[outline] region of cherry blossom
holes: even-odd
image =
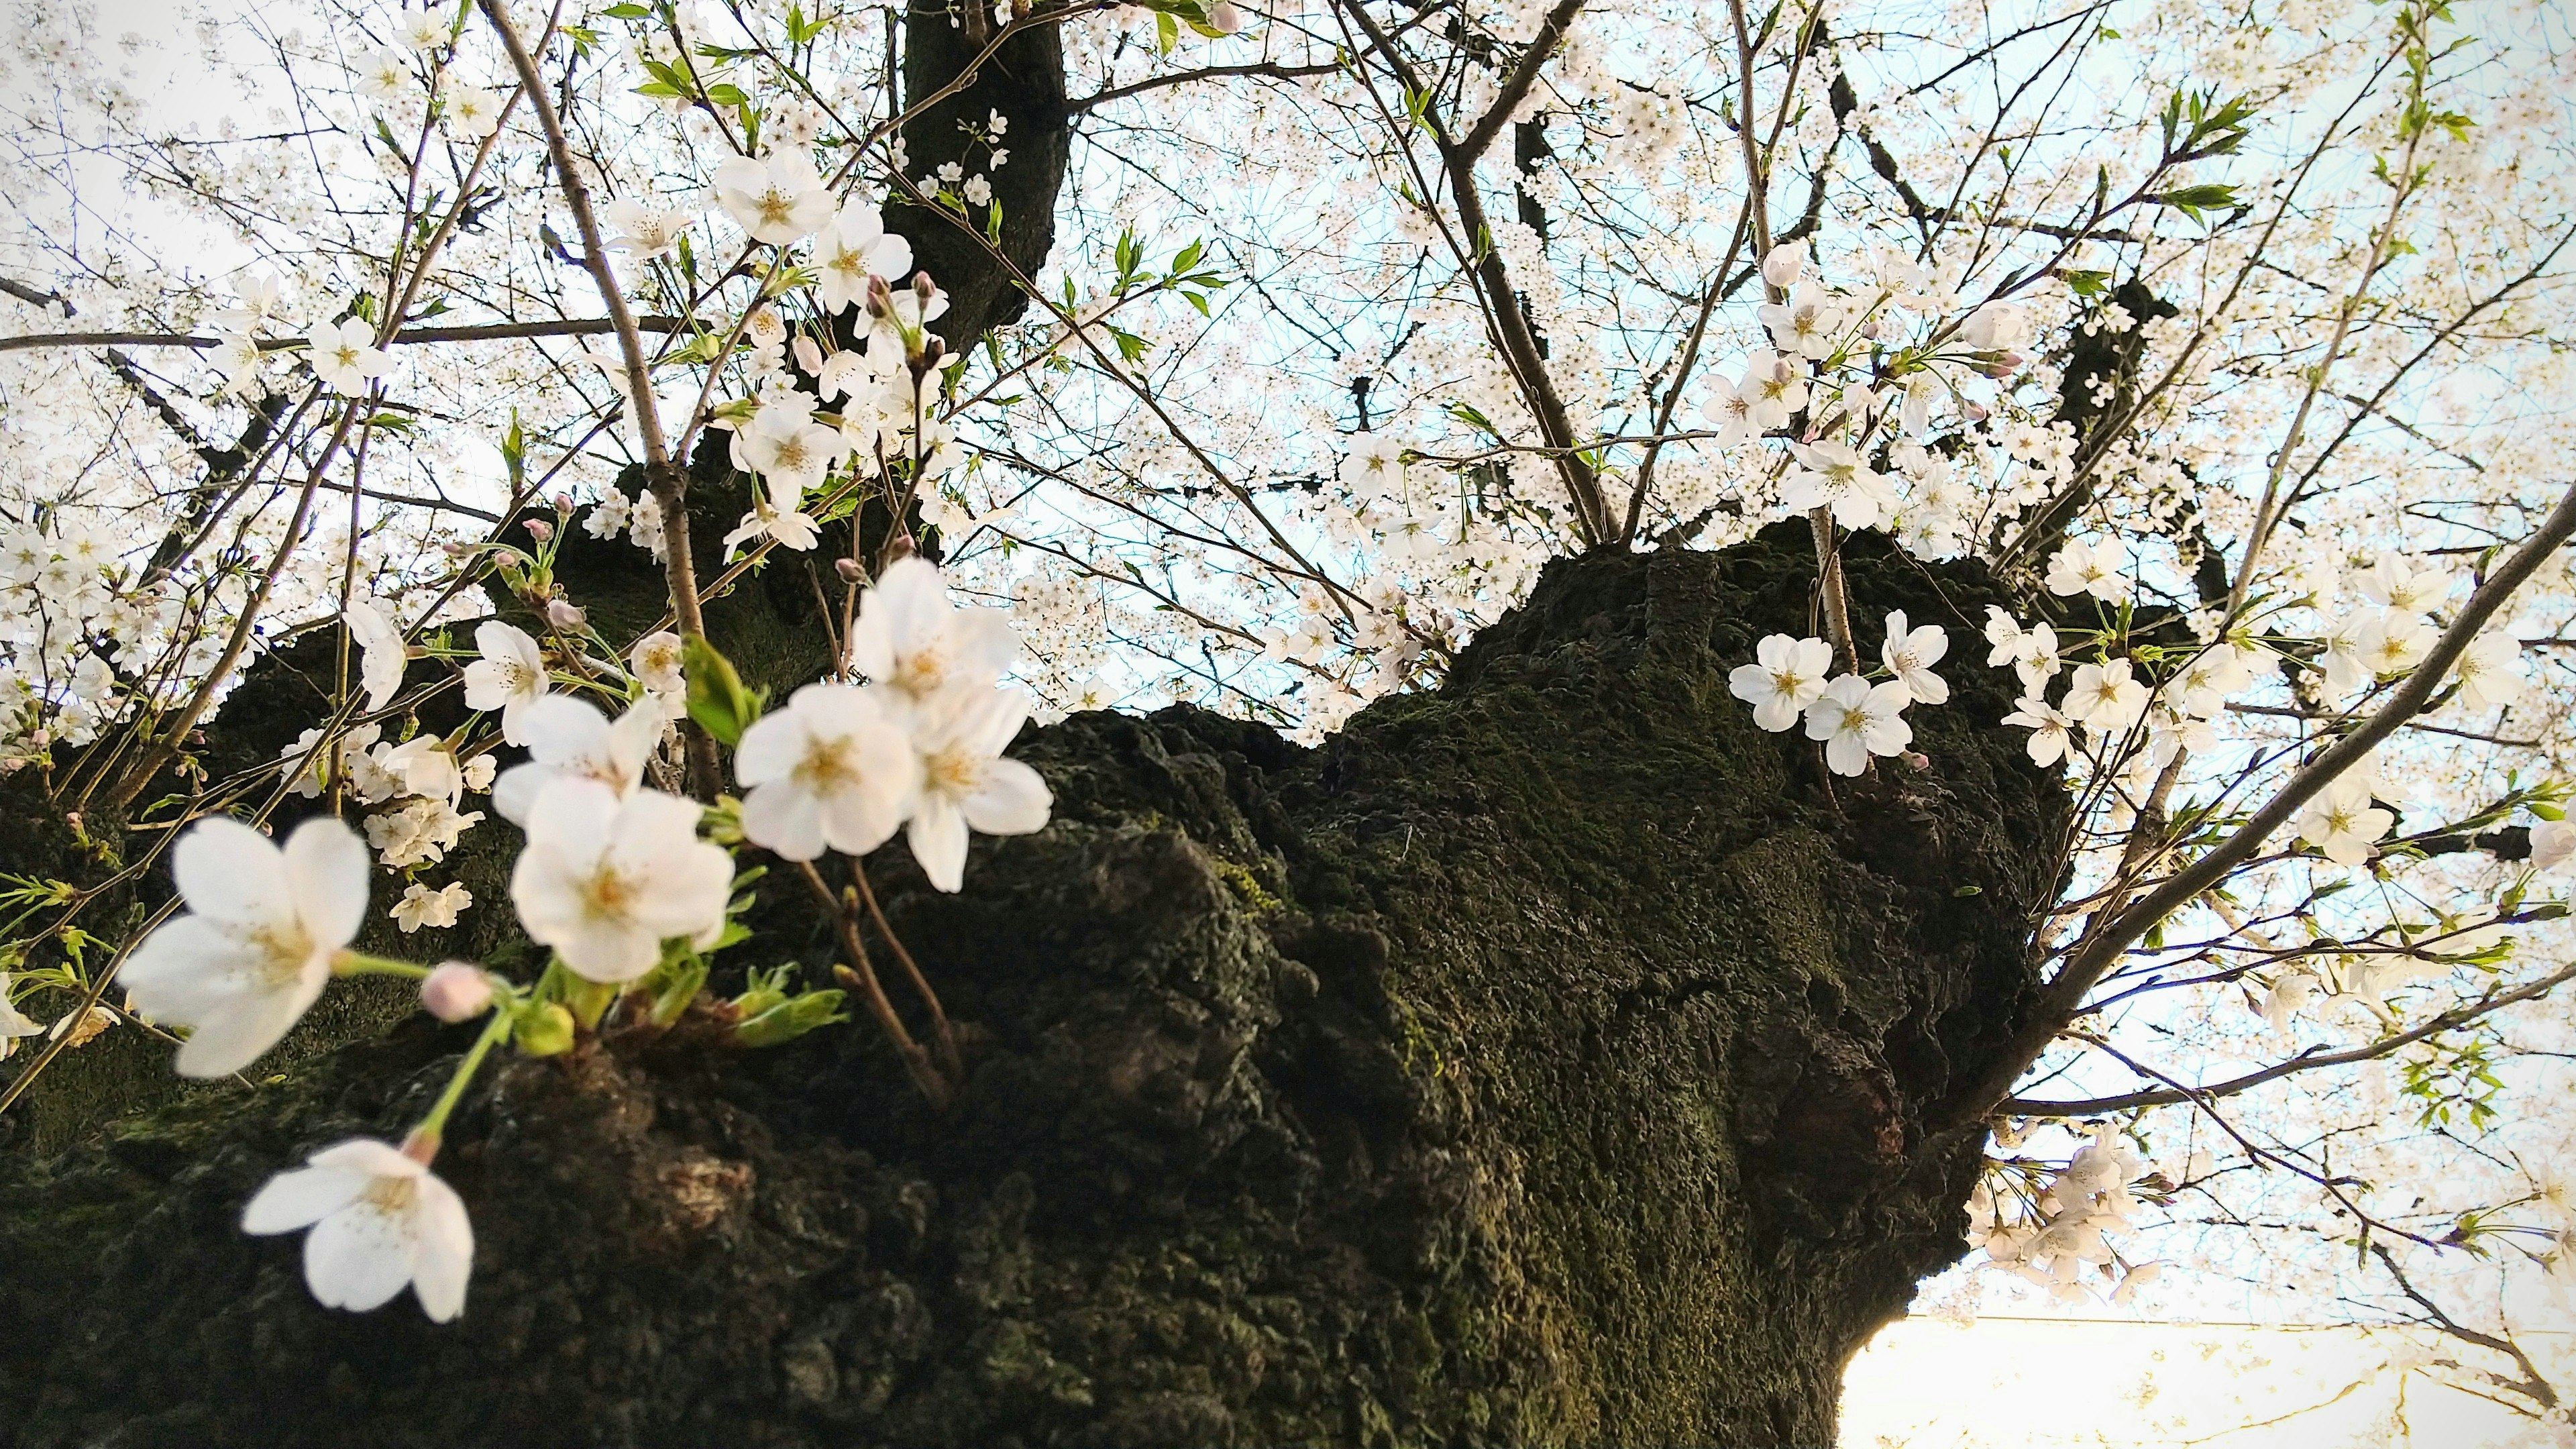
[[[678,938],[710,946],[723,930],[733,871],[729,855],[696,835],[701,810],[693,802],[644,789],[623,797],[597,780],[575,776],[550,783],[528,809],[527,842],[513,870],[511,890],[521,920],[532,939],[555,950],[569,970],[588,980],[613,984],[638,979],[660,960],[663,941]]]
[[[735,759],[736,776],[748,790],[740,810],[744,837],[791,860],[812,861],[829,848],[854,856],[864,855],[891,837],[921,799],[923,766],[905,729],[882,703],[870,689],[817,683],[800,688],[785,708],[764,716],[743,734]]]
[[[906,557],[889,566],[874,587],[864,592],[850,640],[850,665],[858,674],[891,688],[917,704],[926,704],[951,688],[989,686],[1010,666],[1020,647],[1005,610],[952,607],[937,567],[918,557]]]
[[[1822,694],[1832,665],[1832,647],[1822,640],[1773,633],[1758,643],[1755,663],[1735,667],[1729,677],[1730,693],[1754,705],[1754,721],[1763,729],[1776,732],[1793,728],[1802,712]]]
[[[160,1022],[193,1028],[177,1056],[177,1071],[191,1077],[217,1077],[240,1070],[275,1044],[323,991],[339,952],[357,935],[367,906],[369,862],[365,848],[348,826],[326,816],[301,824],[282,849],[248,825],[211,816],[191,827],[172,849],[173,875],[189,911],[155,930],[136,947],[117,974],[143,1014]]]
[[[506,819],[525,827],[538,796],[549,786],[562,779],[582,779],[600,783],[621,799],[633,794],[642,784],[644,767],[662,738],[668,715],[659,702],[649,699],[632,704],[613,724],[594,704],[562,695],[547,695],[531,703],[522,718],[522,738],[531,759],[502,773],[493,786],[493,805]]]
[[[1945,656],[1948,643],[1946,632],[1939,626],[1929,624],[1910,629],[1905,611],[1890,611],[1885,622],[1886,637],[1882,647],[1882,662],[1917,704],[1938,705],[1949,699],[1949,685],[1932,672],[1932,666]]]
[[[306,1281],[316,1300],[325,1306],[361,1312],[380,1307],[409,1285],[432,1322],[450,1322],[462,1312],[473,1255],[473,1237],[468,1213],[454,1191],[421,1161],[382,1141],[358,1137],[311,1153],[305,1167],[275,1175],[244,1209],[243,1231],[266,1236],[309,1229],[303,1256]]]
[[[363,394],[371,381],[383,375],[389,362],[387,354],[375,346],[375,331],[365,320],[353,317],[343,321],[316,323],[308,337],[308,361],[322,382],[340,394]]]
[[[1893,680],[1872,684],[1856,675],[1846,674],[1835,678],[1807,708],[1807,737],[1824,742],[1828,767],[1836,774],[1855,776],[1866,770],[1871,755],[1895,755],[1911,742],[1912,730],[1900,714],[1912,698],[1905,685]]]
[[[832,219],[835,205],[830,191],[824,187],[804,151],[791,147],[774,153],[765,160],[743,157],[726,163],[715,171],[714,186],[719,206],[757,242],[789,243],[814,233]]]
[[[1028,716],[1030,701],[1024,690],[954,691],[922,712],[911,736],[922,766],[921,794],[907,827],[907,842],[933,887],[951,893],[960,889],[970,830],[993,835],[1025,834],[1043,828],[1051,810],[1052,794],[1032,767],[1001,755]]]
[[[464,667],[463,676],[465,702],[470,709],[501,712],[503,739],[516,745],[525,743],[520,726],[527,708],[546,695],[548,679],[543,651],[533,637],[517,627],[498,620],[488,620],[476,628],[475,639],[482,658]]]

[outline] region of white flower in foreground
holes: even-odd
[[[801,147],[778,151],[766,159],[738,158],[718,168],[713,177],[718,203],[756,241],[785,244],[816,232],[833,218],[833,201]]]
[[[372,53],[357,69],[353,87],[357,93],[379,101],[391,101],[401,96],[416,83],[406,58],[401,51],[393,47],[383,47]]]
[[[1764,303],[1757,307],[1757,318],[1769,332],[1774,345],[1781,353],[1821,360],[1831,355],[1847,317],[1840,301],[1812,280],[1798,282],[1790,297],[1780,303]]]
[[[2042,621],[2025,631],[1999,606],[1988,605],[1989,619],[1984,633],[1991,646],[1987,661],[1989,667],[2012,663],[2027,690],[2038,691],[2062,669],[2053,627]]]
[[[729,552],[735,545],[765,537],[772,537],[782,546],[798,552],[809,551],[819,543],[819,523],[801,510],[801,489],[794,479],[776,476],[763,479],[753,493],[754,507],[722,541]]]
[[[691,801],[646,789],[622,799],[598,781],[575,778],[556,781],[543,791],[528,813],[527,842],[515,866],[511,889],[518,913],[532,939],[555,949],[571,972],[597,983],[623,983],[641,977],[658,962],[664,940],[684,936],[704,948],[722,934],[733,873],[729,853],[695,835],[702,809]]]
[[[531,760],[502,773],[493,788],[493,803],[505,818],[524,827],[536,798],[557,779],[578,778],[601,783],[622,800],[641,786],[644,765],[659,744],[668,716],[661,704],[649,698],[630,705],[613,725],[595,705],[565,696],[548,695],[531,705],[520,722]]]
[[[364,320],[353,317],[341,322],[317,323],[308,335],[308,361],[319,379],[337,392],[352,395],[364,392],[370,380],[382,375],[389,361],[386,352],[374,346],[375,330]]]
[[[1749,355],[1746,371],[1735,389],[1749,401],[1747,415],[1755,432],[1766,432],[1786,426],[1792,414],[1809,401],[1805,376],[1796,364],[1766,349],[1756,349]]]
[[[920,797],[923,767],[909,737],[870,689],[815,683],[797,690],[784,709],[766,715],[744,732],[734,761],[737,779],[748,789],[740,810],[743,836],[789,860],[811,861],[829,848],[858,857],[884,843],[913,811]]]
[[[2530,863],[2535,869],[2552,869],[2576,855],[2576,824],[2563,820],[2544,820],[2533,823],[2529,833]]]
[[[2017,701],[2015,710],[2002,718],[2001,724],[2028,728],[2035,731],[2025,747],[2034,764],[2045,767],[2066,757],[2073,749],[2071,732],[2075,724],[2066,714],[2036,697],[2027,697]]]
[[[2413,669],[2439,639],[2435,626],[2418,616],[2402,614],[2391,611],[2363,625],[2356,636],[2354,654],[2359,667],[2375,676],[2400,675]]]
[[[2347,776],[2333,782],[2313,798],[2297,820],[2298,837],[2317,847],[2328,859],[2345,867],[2357,866],[2370,859],[2374,844],[2394,823],[2394,814],[2371,804],[2371,781]]]
[[[303,1254],[307,1284],[317,1301],[328,1307],[364,1312],[383,1305],[409,1284],[432,1322],[448,1322],[461,1314],[473,1256],[473,1235],[467,1212],[455,1192],[421,1162],[379,1139],[351,1139],[313,1153],[305,1166],[272,1177],[244,1208],[243,1231],[257,1236],[311,1229]]]
[[[1881,660],[1916,702],[1935,705],[1948,701],[1949,686],[1930,670],[1945,655],[1948,643],[1946,633],[1939,625],[1926,625],[1909,629],[1907,615],[1902,611],[1890,611],[1886,619],[1886,633]]]
[[[1403,447],[1401,440],[1389,435],[1373,432],[1360,432],[1351,437],[1350,449],[1339,470],[1340,482],[1365,499],[1397,498],[1406,492],[1407,469],[1402,459]]]
[[[1845,444],[1822,441],[1813,444],[1791,443],[1791,451],[1801,467],[1790,475],[1780,494],[1783,505],[1801,514],[1821,506],[1830,506],[1834,521],[1849,529],[1874,528],[1896,511],[1897,499],[1887,479],[1867,466],[1860,454]]]
[[[451,39],[452,32],[447,12],[453,7],[443,7],[425,1],[418,7],[405,7],[398,16],[395,27],[397,41],[404,49],[415,52],[431,50],[444,45]]]
[[[1702,418],[1718,432],[1717,442],[1722,446],[1738,443],[1755,436],[1760,430],[1754,415],[1757,399],[1723,377],[1711,379],[1711,393],[1700,409]]]
[[[359,646],[361,683],[366,695],[366,709],[371,712],[383,710],[400,690],[407,662],[407,652],[400,632],[379,608],[366,599],[352,599],[343,617],[353,642]]]
[[[2067,716],[2097,733],[2124,730],[2143,716],[2149,700],[2148,686],[2132,677],[2132,666],[2127,659],[2115,659],[2102,664],[2083,664],[2075,670],[2062,706]]]
[[[382,769],[399,780],[403,793],[444,800],[452,804],[461,796],[465,786],[464,772],[442,736],[424,733],[390,748],[379,763]]]
[[[545,695],[548,677],[542,650],[533,636],[501,620],[487,620],[478,627],[475,637],[482,658],[466,666],[462,675],[467,708],[482,711],[500,710],[503,738],[511,744],[525,744],[519,727],[526,708]]]
[[[666,716],[675,721],[686,716],[686,689],[683,640],[678,634],[665,630],[648,635],[637,641],[629,656],[629,667],[651,698],[661,705]]]
[[[337,819],[316,818],[300,826],[282,849],[239,821],[211,816],[198,822],[173,848],[173,874],[189,912],[159,927],[137,947],[118,973],[139,1012],[157,1021],[195,1028],[177,1055],[177,1071],[189,1077],[218,1077],[240,1070],[273,1046],[310,1006],[327,982],[334,957],[356,936],[367,906],[369,858],[357,835]]]
[[[2385,553],[2356,580],[2360,589],[2371,602],[2401,614],[2421,614],[2436,608],[2449,591],[2452,577],[2432,563],[2416,565],[2397,553]]]
[[[1795,285],[1801,278],[1808,260],[1808,248],[1804,242],[1791,242],[1774,246],[1761,260],[1761,273],[1766,284],[1786,290]]]
[[[2050,593],[2061,596],[2089,593],[2106,603],[2117,604],[2127,593],[2126,571],[2130,562],[2127,548],[2116,539],[2108,538],[2089,545],[2081,540],[2069,539],[2051,560],[2044,583]]]
[[[2505,635],[2486,634],[2473,641],[2454,667],[2460,687],[2459,701],[2472,710],[2481,711],[2517,702],[2522,692],[2521,648],[2517,640]]]
[[[1831,646],[1819,638],[1796,639],[1785,634],[1772,634],[1757,643],[1757,662],[1736,667],[1729,675],[1730,693],[1754,706],[1754,721],[1763,729],[1776,732],[1790,729],[1803,711],[1823,693],[1832,662]]]
[[[821,485],[830,467],[848,451],[849,443],[838,430],[816,423],[791,408],[764,406],[737,436],[742,457],[772,485],[773,500],[784,506],[800,502],[803,492]]]
[[[508,98],[508,93],[465,84],[456,88],[446,97],[444,119],[453,132],[462,139],[479,142],[493,134],[499,127]]]
[[[851,667],[870,680],[887,685],[919,705],[954,687],[991,685],[1012,665],[1020,646],[1005,609],[951,607],[936,566],[910,555],[887,568],[874,587],[864,591],[850,640]]]
[[[19,1011],[10,997],[11,975],[7,972],[0,972],[0,1060],[4,1060],[14,1051],[18,1040],[39,1035],[44,1031],[44,1027]]]
[[[656,206],[621,198],[602,205],[598,216],[616,230],[616,234],[603,244],[610,250],[625,252],[638,261],[670,254],[695,218],[695,212],[678,206]],[[611,372],[612,376],[623,377],[624,368],[622,356]]]
[[[1832,681],[1807,710],[1807,737],[1824,742],[1828,766],[1834,773],[1856,777],[1866,768],[1870,755],[1896,755],[1911,741],[1911,728],[1900,716],[1911,697],[1904,684],[1891,680],[1872,685],[1856,675],[1846,674]]]
[[[818,240],[815,257],[820,295],[827,312],[835,314],[865,300],[869,275],[899,280],[913,269],[912,249],[905,238],[885,231],[879,206],[854,200],[841,208]]]
[[[922,793],[907,830],[907,840],[927,879],[940,891],[960,890],[970,828],[989,835],[1025,834],[1044,828],[1051,810],[1052,794],[1036,771],[1023,762],[1000,757],[1027,717],[1032,699],[1017,688],[997,691],[964,691],[951,696],[945,707],[927,712],[915,724],[914,739],[923,770]]]

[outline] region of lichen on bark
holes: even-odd
[[[890,850],[876,864],[895,921],[968,1031],[969,1078],[953,1113],[929,1112],[873,1030],[836,1027],[772,1052],[733,1053],[688,1032],[510,1065],[469,1096],[440,1163],[476,1215],[478,1261],[464,1320],[433,1327],[406,1301],[365,1317],[322,1310],[304,1292],[294,1242],[241,1236],[239,1207],[265,1176],[342,1134],[392,1132],[433,1093],[465,1034],[420,1020],[293,1066],[278,1085],[210,1092],[0,1166],[0,1372],[25,1446],[531,1443],[964,1446],[1277,1444],[1827,1444],[1842,1359],[1960,1249],[1977,1133],[1926,1130],[1923,1114],[2018,1026],[2036,978],[2029,921],[2052,898],[2065,792],[1991,722],[2011,706],[2010,675],[1954,653],[1952,703],[1911,713],[1929,767],[1827,783],[1810,742],[1758,730],[1725,681],[1765,632],[1807,633],[1814,560],[1802,527],[1714,553],[1597,554],[1552,564],[1528,603],[1483,633],[1438,690],[1382,700],[1317,749],[1198,710],[1081,715],[1020,740],[1058,796],[1046,831],[977,845],[961,895],[935,894]],[[1865,646],[1887,607],[1967,633],[1996,589],[1974,565],[1918,565],[1862,535],[1845,558]],[[833,939],[796,895],[764,894],[737,959],[826,966]]]

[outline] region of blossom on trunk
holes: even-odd
[[[703,949],[722,935],[733,873],[728,852],[696,837],[701,806],[651,789],[623,797],[593,778],[566,778],[547,785],[528,811],[527,842],[512,873],[512,896],[531,939],[555,949],[571,972],[595,983],[623,983],[641,977],[659,961],[665,940],[687,937]]]
[[[1831,646],[1819,638],[1798,639],[1785,634],[1772,634],[1758,642],[1756,663],[1736,667],[1729,675],[1729,692],[1753,705],[1756,725],[1768,731],[1785,731],[1795,725],[1801,713],[1823,693],[1832,662]]]
[[[252,1235],[272,1235],[310,1228],[303,1255],[306,1282],[317,1301],[328,1307],[367,1312],[389,1301],[408,1284],[428,1317],[446,1323],[461,1314],[473,1256],[471,1222],[459,1197],[421,1161],[378,1139],[350,1139],[311,1154],[305,1167],[274,1175],[246,1205],[241,1227]]]
[[[906,732],[870,688],[815,683],[799,689],[784,708],[764,716],[743,733],[735,758],[736,776],[747,790],[740,812],[744,837],[792,861],[811,861],[829,848],[858,857],[884,843],[913,811],[920,798],[923,767]]]
[[[932,886],[949,893],[960,890],[969,829],[991,835],[1025,834],[1043,828],[1051,810],[1052,794],[1034,768],[1001,755],[1027,717],[1032,702],[1024,690],[960,690],[918,716],[912,739],[922,764],[922,792],[907,829],[907,841]]]
[[[545,695],[548,677],[543,652],[535,639],[519,628],[498,620],[487,620],[477,628],[475,639],[482,658],[464,667],[463,676],[465,702],[470,710],[500,710],[504,741],[515,744],[525,744],[519,725],[527,707]]]
[[[200,820],[173,848],[173,874],[189,912],[159,927],[134,950],[117,974],[141,1013],[157,1021],[194,1028],[177,1055],[177,1071],[191,1077],[218,1077],[240,1070],[273,1046],[313,1003],[327,982],[334,960],[360,929],[367,904],[369,863],[366,848],[345,823],[326,817],[304,822],[281,848],[249,826],[225,817]]]

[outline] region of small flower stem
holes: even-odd
[[[950,1024],[941,1003],[911,954],[894,931],[877,901],[862,863],[853,858],[851,872],[870,917],[906,972],[910,981],[927,1006],[933,1018],[941,1064],[952,1081],[963,1082],[962,1063]]]
[[[376,956],[344,948],[334,955],[330,968],[334,976],[385,975],[422,979],[429,975],[431,968],[400,960]]]
[[[425,1140],[433,1152],[446,1121],[489,1052],[511,1029],[513,1013],[504,1008],[503,999],[497,995],[485,1029],[461,1061],[442,1094],[411,1134],[413,1141]]]
[[[910,1077],[936,1108],[944,1110],[953,1097],[950,1086],[900,1020],[883,991],[856,930],[855,913],[831,891],[810,862],[798,862],[799,870],[823,907],[831,914],[851,964],[838,973],[844,981],[855,984],[903,1057]]]

